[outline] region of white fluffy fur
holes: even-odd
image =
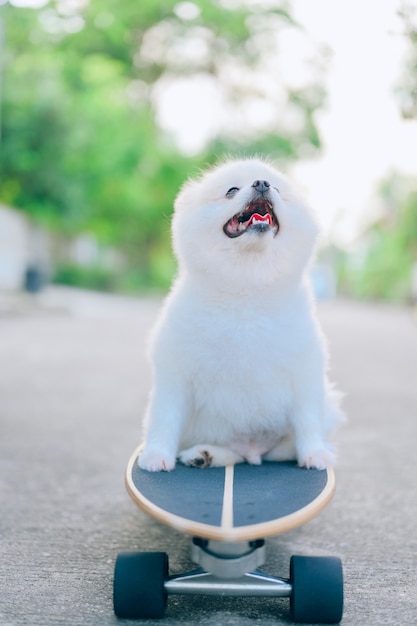
[[[324,340],[316,319],[306,271],[313,253],[319,229],[312,212],[298,197],[285,177],[270,164],[257,159],[227,162],[203,174],[198,180],[187,182],[177,197],[172,224],[173,243],[179,266],[178,276],[162,310],[152,337],[151,352],[154,379],[145,421],[145,445],[138,464],[148,471],[172,470],[178,458],[184,464],[217,466],[245,461],[258,464],[263,460],[297,459],[300,466],[322,468],[333,466],[334,456],[329,437],[341,418],[336,394],[331,391],[326,375],[327,355]],[[252,228],[237,238],[229,238],[223,231],[223,225],[235,214],[244,209],[254,191],[254,180],[266,180],[270,183],[269,196],[279,223],[279,230],[275,237],[272,228],[261,234]],[[225,197],[231,186],[240,188],[234,197]]]

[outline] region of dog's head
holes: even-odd
[[[318,233],[317,224],[311,212],[296,195],[284,175],[267,162],[257,159],[248,159],[226,162],[204,173],[199,179],[188,181],[181,190],[176,200],[173,221],[173,236],[174,248],[181,268],[218,280],[219,284],[251,287],[255,284],[268,284],[295,278],[301,275],[312,254]]]

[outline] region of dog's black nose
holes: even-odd
[[[263,193],[267,191],[270,186],[269,182],[265,180],[255,180],[253,184],[252,185],[258,192]]]

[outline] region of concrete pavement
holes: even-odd
[[[112,579],[116,553],[131,550],[168,550],[172,573],[190,567],[187,538],[150,520],[132,504],[124,489],[123,478],[126,461],[139,439],[139,426],[150,382],[149,369],[144,355],[145,337],[158,309],[158,300],[129,300],[52,288],[35,301],[0,298],[0,406],[0,626],[114,625],[119,623],[112,613]],[[286,577],[291,553],[341,555],[346,577],[345,626],[409,626],[417,623],[417,475],[414,464],[417,435],[417,326],[406,309],[334,301],[320,305],[320,316],[329,339],[333,376],[347,395],[344,405],[350,419],[340,432],[336,498],[320,516],[302,528],[269,540],[269,557],[264,569]],[[287,601],[270,600],[170,597],[166,616],[159,624],[191,626],[236,626],[288,624]]]

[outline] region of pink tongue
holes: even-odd
[[[259,222],[266,222],[270,225],[272,225],[272,219],[269,213],[267,213],[263,216],[257,213],[253,213],[248,223],[249,227],[253,222],[255,220]]]

